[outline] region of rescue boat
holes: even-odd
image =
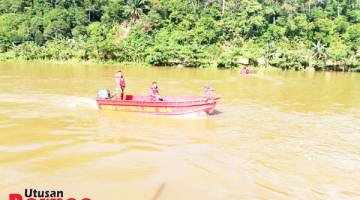
[[[217,103],[221,97],[207,98],[200,96],[166,96],[162,97],[162,101],[153,101],[150,96],[146,96],[126,95],[123,100],[119,99],[113,97],[105,98],[98,93],[98,97],[96,100],[99,110],[109,110],[131,112],[135,112],[151,114],[156,115],[179,115],[193,113],[204,113],[208,115],[213,112]]]

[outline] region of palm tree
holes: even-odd
[[[133,21],[135,22],[139,19],[142,14],[150,9],[150,5],[149,7],[150,1],[148,0],[129,0],[126,2],[129,7],[130,11],[130,14]]]
[[[327,53],[326,49],[325,44],[322,44],[319,40],[316,44],[314,43],[313,42],[313,47],[312,49],[313,55],[312,57],[318,60],[322,61],[322,66],[320,67],[324,67],[326,64],[326,60],[328,56]]]

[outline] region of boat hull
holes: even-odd
[[[165,97],[166,101],[152,101],[148,100],[143,97],[135,97],[133,101],[133,97],[131,100],[101,99],[96,99],[99,109],[104,110],[110,110],[128,112],[135,112],[151,114],[156,115],[179,115],[193,113],[200,113],[211,114],[215,108],[217,102],[220,98],[219,97],[210,99],[206,99],[202,97]]]

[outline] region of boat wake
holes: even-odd
[[[98,109],[98,107],[95,99],[90,98],[86,97],[70,96],[69,96],[60,102],[67,107],[80,108],[88,108],[96,110]]]
[[[42,107],[49,107],[61,109],[62,108],[79,108],[94,109],[94,110],[98,109],[96,102],[96,100],[88,97],[72,96],[66,95],[48,94],[34,93],[28,94],[30,93],[24,94],[26,93],[20,94],[8,94],[4,93],[0,95],[0,103],[7,103],[23,105],[29,105],[36,106],[38,105]]]
[[[209,116],[204,113],[187,113],[189,114],[176,115],[172,115],[170,116],[171,118],[180,119],[188,120],[203,119],[207,119],[208,117]]]

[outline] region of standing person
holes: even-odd
[[[125,84],[125,80],[123,76],[122,71],[118,70],[120,71],[116,72],[115,77],[115,93],[116,93],[115,97],[116,99],[120,99],[123,100],[124,94]]]
[[[151,86],[150,89],[150,93],[151,101],[163,101],[163,100],[159,94],[158,85],[157,87],[157,82],[154,81]]]

